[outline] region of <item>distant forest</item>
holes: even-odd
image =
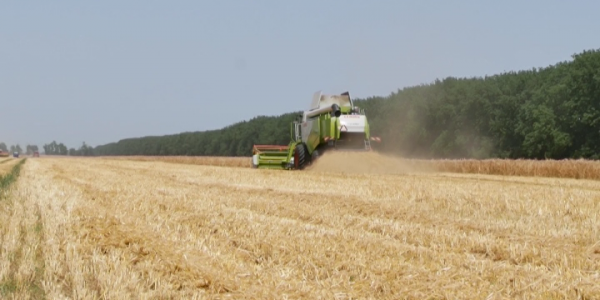
[[[430,158],[523,158],[540,159],[587,158],[600,159],[600,49],[575,54],[572,61],[562,62],[548,67],[474,78],[458,78],[450,77],[427,84],[404,88],[386,97],[375,97],[364,99],[355,99],[355,104],[365,109],[371,126],[372,135],[380,136],[383,141],[379,146],[380,151],[407,157]],[[217,130],[125,139],[90,149],[87,155],[183,155],[250,156],[253,144],[288,144],[290,140],[290,124],[300,112],[293,112],[277,116],[261,116]]]

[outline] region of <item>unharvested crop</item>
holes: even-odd
[[[312,169],[323,171],[333,170],[345,172],[360,173],[398,174],[408,172],[438,172],[493,175],[535,177],[586,179],[600,180],[600,162],[588,160],[519,160],[495,159],[477,160],[473,159],[453,160],[439,159],[425,160],[400,158],[373,153],[357,153],[353,152],[345,153],[326,153]]]
[[[600,162],[589,160],[520,160],[498,159],[477,160],[473,159],[468,159],[464,160],[413,160],[414,165],[427,166],[441,172],[481,174],[516,176],[547,177],[567,178],[600,180]]]
[[[395,166],[384,163],[370,169],[335,163],[330,164],[314,165],[306,171],[278,171],[233,167],[116,159],[80,158],[46,158],[27,161],[10,200],[12,205],[3,207],[0,283],[12,282],[3,296],[44,296],[50,299],[62,298],[159,299],[165,298],[256,299],[399,299],[457,298],[462,299],[533,299],[600,298],[600,185],[599,181],[532,177],[499,176],[422,172],[399,163]]]

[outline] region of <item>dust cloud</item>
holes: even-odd
[[[400,158],[388,156],[375,152],[328,151],[306,168],[307,171],[322,172],[332,172],[358,174],[404,174],[414,172],[420,172],[433,171],[421,165],[416,165],[408,160]]]

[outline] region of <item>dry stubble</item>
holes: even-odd
[[[600,186],[597,181],[448,174],[377,171],[374,167],[369,174],[329,168],[319,171],[316,165],[305,173],[225,167],[99,159],[45,159],[28,161],[19,187],[34,201],[26,206],[39,207],[43,225],[44,289],[49,298],[73,297],[146,298],[176,297],[197,298],[319,298],[464,298],[558,298],[582,296],[592,298],[600,296],[600,251],[599,236]],[[5,225],[7,231],[21,221],[24,215]],[[35,259],[25,259],[25,265],[35,264]]]
[[[0,158],[0,176],[2,176],[6,174],[11,171],[11,170],[18,162],[22,160],[21,158],[17,159],[13,158],[4,159]]]

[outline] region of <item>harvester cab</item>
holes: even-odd
[[[323,153],[330,150],[353,151],[371,151],[371,141],[381,142],[380,138],[370,136],[369,125],[364,110],[354,105],[348,92],[337,95],[325,95],[318,91],[313,96],[310,109],[303,112],[301,120],[293,122],[290,129],[291,141],[288,146],[262,145],[253,145],[252,167],[257,168],[280,169],[302,169],[313,162]]]

